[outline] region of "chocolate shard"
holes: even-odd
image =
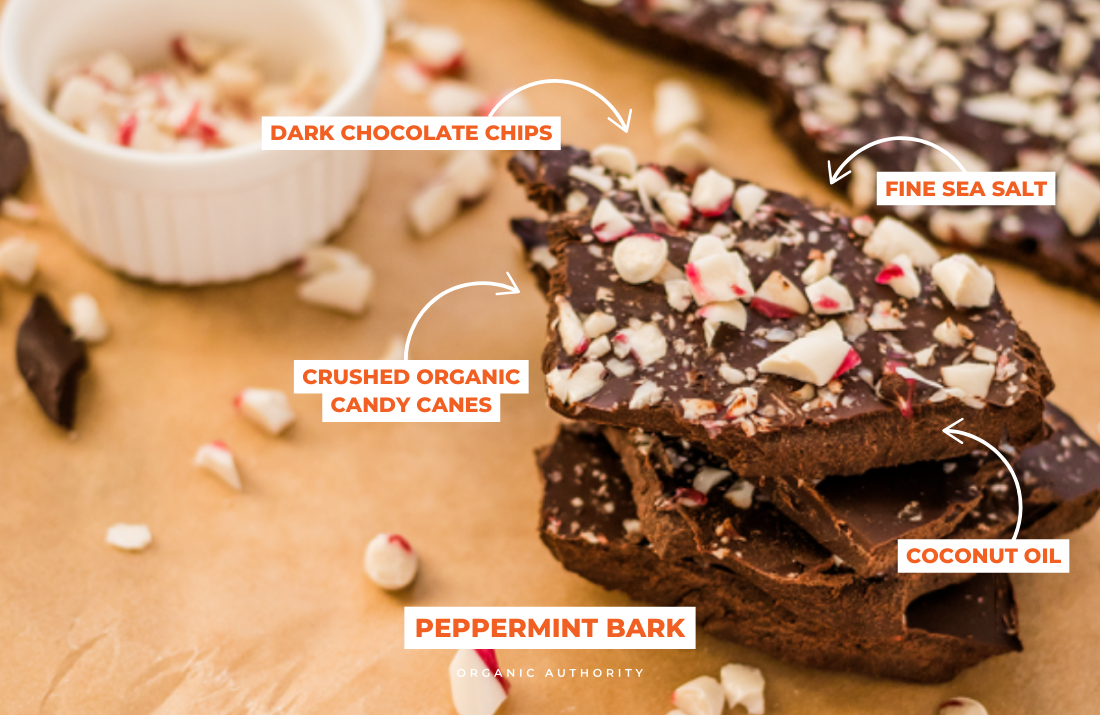
[[[1018,325],[995,289],[985,307],[958,309],[922,268],[915,297],[905,299],[881,280],[885,264],[864,252],[867,241],[850,220],[793,197],[738,181],[732,183],[754,196],[751,218],[742,217],[737,204],[706,214],[686,208],[680,225],[671,226],[647,197],[625,184],[606,190],[589,180],[598,170],[586,151],[569,149],[516,154],[509,166],[530,197],[551,213],[545,228],[554,258],[549,295],[552,305],[543,368],[548,378],[551,407],[568,417],[690,439],[727,460],[731,469],[752,480],[794,474],[812,480],[923,461],[962,458],[974,448],[945,438],[941,428],[962,417],[985,440],[998,443],[1007,430],[1009,443],[1020,449],[1043,438],[1042,404],[1054,383],[1037,347]],[[814,330],[842,331],[851,351],[825,386],[766,371],[764,366],[787,344]],[[758,298],[777,276],[797,298],[815,279],[807,269],[822,256],[832,256],[831,275],[844,285],[849,305],[823,314]],[[943,367],[974,359],[971,350],[988,347],[996,360],[996,372],[983,401],[976,402],[897,375],[902,366],[937,384]],[[653,236],[667,245],[667,267],[650,281],[629,281],[617,272],[615,253],[624,235]],[[701,236],[710,236],[704,260],[724,258],[723,269],[743,283],[741,300],[713,300],[700,268],[691,279],[688,259]],[[684,201],[694,193],[693,180],[667,168],[662,174]],[[614,354],[592,336],[592,351],[583,321],[597,313]],[[620,234],[595,236],[594,210],[610,216]],[[939,325],[961,325],[967,339],[948,343],[937,338]],[[572,212],[562,211],[566,195],[584,193],[588,205]],[[678,300],[663,282],[680,284]],[[935,350],[932,364],[916,357]],[[752,285],[760,292],[744,306]],[[719,307],[719,317],[709,318],[710,305]],[[720,317],[726,308],[741,319]]]
[[[24,179],[29,167],[29,153],[27,144],[22,135],[11,127],[4,116],[0,113],[0,198],[16,192]]]
[[[914,600],[904,611],[911,624],[893,636],[855,635],[807,618],[805,612],[794,612],[748,580],[728,570],[693,561],[661,558],[640,532],[630,484],[616,453],[599,433],[584,425],[564,425],[556,441],[539,452],[539,464],[544,483],[540,536],[564,567],[603,587],[623,591],[635,599],[666,606],[695,606],[699,626],[717,637],[750,646],[788,662],[804,666],[922,682],[946,682],[966,668],[995,655],[1020,650],[1015,606],[1009,581],[1002,575],[981,575]],[[818,609],[832,608],[832,604],[823,601]]]
[[[16,346],[16,356],[18,369],[47,416],[57,424],[68,429],[73,427],[79,378],[87,366],[86,350],[83,342],[73,338],[72,331],[62,319],[47,296],[39,294],[35,298],[18,331]]]

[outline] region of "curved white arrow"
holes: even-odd
[[[547,84],[564,84],[580,88],[596,96],[613,112],[617,120],[608,117],[608,121],[627,134],[632,114],[632,109],[628,111],[628,118],[624,121],[615,106],[598,92],[587,86],[574,81],[559,79],[547,79],[529,83],[518,88],[505,95],[488,113],[487,117],[492,117],[502,105],[515,95],[524,90],[535,86]]]
[[[1012,477],[1015,484],[1018,501],[1018,517],[1015,529],[1011,539],[1016,539],[1019,533],[1021,527],[1023,515],[1023,499],[1020,483],[1010,463],[998,449],[983,439],[979,437],[964,431],[951,429],[957,424],[963,421],[963,417],[943,429],[942,432],[961,444],[963,442],[955,435],[960,435],[968,437],[980,443],[989,449],[998,456],[1008,470]]]
[[[489,286],[505,289],[496,293],[496,295],[517,295],[520,291],[510,273],[506,272],[511,285],[487,281],[469,282],[452,287],[438,294],[424,306],[416,317],[407,335],[404,350],[403,360],[409,360],[409,351],[413,334],[419,321],[428,309],[436,302],[448,294],[464,288],[476,286]]]
[[[966,169],[959,160],[946,150],[934,143],[920,138],[903,136],[895,136],[877,140],[869,143],[852,153],[838,168],[835,176],[831,168],[831,160],[827,162],[828,166],[828,173],[830,185],[850,174],[851,172],[840,173],[843,169],[845,165],[865,150],[880,144],[892,141],[910,141],[927,145],[940,151],[952,160],[959,168],[961,172],[966,172]]]

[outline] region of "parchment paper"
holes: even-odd
[[[403,334],[422,305],[437,293],[460,282],[517,277],[522,294],[496,298],[488,288],[459,291],[433,306],[418,327],[412,354],[418,357],[537,360],[543,340],[545,307],[506,227],[507,218],[531,211],[503,170],[490,197],[438,236],[417,241],[406,230],[403,206],[437,169],[441,155],[378,153],[364,206],[334,241],[361,253],[378,273],[377,295],[368,315],[355,320],[300,304],[291,270],[236,286],[183,290],[137,283],[112,274],[75,248],[49,219],[31,230],[0,220],[0,238],[23,232],[42,242],[41,271],[33,286],[63,304],[78,290],[96,295],[113,330],[109,341],[90,350],[91,369],[82,383],[75,435],[64,434],[44,418],[14,368],[14,336],[33,291],[0,285],[0,710],[6,713],[319,713],[451,713],[446,651],[404,651],[400,632],[404,605],[622,605],[630,602],[564,571],[536,539],[539,486],[531,451],[552,438],[556,422],[535,379],[530,396],[505,396],[501,424],[321,424],[318,396],[291,396],[300,419],[287,436],[271,439],[234,413],[231,396],[246,385],[292,389],[292,359],[378,357],[392,334]],[[1015,576],[1024,653],[990,660],[943,686],[916,686],[790,667],[753,651],[701,635],[697,651],[501,651],[502,667],[534,668],[538,677],[517,679],[502,713],[666,713],[674,687],[731,661],[757,665],[766,673],[768,713],[929,714],[949,695],[974,696],[993,713],[1094,713],[1100,698],[1100,523],[1073,535],[1071,574]],[[702,92],[720,169],[824,202],[838,202],[820,171],[810,175],[771,132],[764,104],[722,82],[615,44],[529,0],[412,0],[413,17],[454,26],[467,38],[471,81],[494,93],[551,76],[587,83],[634,117],[628,138],[610,124],[601,102],[575,88],[542,86],[526,94],[536,113],[562,115],[566,140],[585,146],[624,141],[642,158],[653,158],[652,89],[659,78],[686,76]],[[1100,416],[1100,303],[990,260],[1009,305],[1039,343],[1059,385],[1054,397],[1095,436]],[[365,543],[380,530],[407,536],[422,556],[421,576],[407,594],[386,595],[365,578],[361,565]],[[239,495],[190,465],[196,446],[215,437],[228,441],[238,456],[246,489]],[[117,521],[148,523],[155,541],[144,554],[122,554],[103,543],[106,528]],[[403,94],[387,75],[377,105],[378,114],[427,114],[423,98]],[[640,679],[544,678],[546,668],[642,668]],[[41,199],[32,179],[24,198]]]

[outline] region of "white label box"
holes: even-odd
[[[1051,172],[878,172],[876,180],[877,205],[882,206],[915,205],[950,206],[1055,205],[1056,193],[1055,173]]]
[[[404,649],[449,649],[472,648],[519,649],[695,649],[695,607],[406,607],[404,621]]]
[[[262,150],[455,150],[464,149],[493,150],[557,150],[561,148],[561,117],[440,117],[434,116],[404,117],[339,117],[307,116],[303,117],[262,117]]]
[[[1069,539],[900,539],[898,545],[898,572],[903,573],[1069,573],[1070,565]]]

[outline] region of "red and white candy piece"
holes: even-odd
[[[613,251],[612,262],[618,274],[625,282],[636,285],[648,282],[660,274],[667,262],[669,250],[668,245],[664,238],[654,234],[638,234],[620,240]]]
[[[415,579],[418,569],[418,557],[408,541],[398,534],[381,533],[374,537],[367,546],[364,557],[364,569],[369,578],[377,585],[386,590],[399,590],[408,586]]]
[[[691,205],[703,215],[711,217],[721,215],[730,206],[734,193],[734,184],[733,180],[712,169],[708,169],[697,178],[693,187],[691,195]]]
[[[452,698],[455,709],[459,715],[491,715],[496,712],[507,697],[510,690],[510,683],[502,674],[494,649],[459,649],[449,667]]]
[[[637,169],[637,162],[632,152],[627,148],[622,146],[605,144],[596,147],[591,153],[591,158],[595,163],[604,167],[614,173],[626,176],[633,176]]]
[[[436,74],[453,74],[461,70],[464,63],[464,42],[460,34],[448,27],[438,26],[414,26],[405,39],[410,55],[426,69]]]
[[[835,321],[831,321],[824,326],[786,345],[760,362],[757,368],[764,373],[783,375],[821,387],[859,362],[858,354],[845,342],[843,332]]]
[[[690,198],[685,194],[677,190],[669,190],[661,193],[655,198],[658,206],[671,226],[682,228],[686,227],[690,222],[693,214]]]
[[[921,282],[908,255],[903,253],[898,255],[880,271],[875,280],[879,284],[889,285],[900,296],[911,299],[917,298],[921,292]]]
[[[69,305],[69,323],[73,331],[73,336],[78,339],[90,344],[102,342],[107,336],[109,329],[101,313],[97,302],[94,297],[87,293],[80,293],[71,297]]]
[[[637,360],[642,367],[646,367],[663,358],[667,353],[667,340],[660,328],[656,323],[642,323],[635,321],[630,327],[620,330],[613,338],[614,350],[617,357],[623,358],[630,354]]]
[[[955,254],[935,264],[931,271],[933,279],[946,296],[955,307],[989,307],[995,287],[994,277],[990,271],[973,260],[970,256],[963,254]]]
[[[595,209],[591,221],[591,227],[597,239],[603,242],[615,241],[634,232],[634,226],[617,208],[609,199],[604,198],[600,200]]]
[[[805,297],[795,284],[777,271],[773,271],[757,290],[750,304],[752,308],[769,318],[778,319],[784,319],[808,313],[810,307]]]
[[[588,347],[589,338],[585,331],[584,324],[567,299],[559,295],[554,299],[558,310],[558,319],[557,328],[564,350],[571,355],[582,355]]]
[[[702,306],[709,303],[736,300],[752,300],[754,293],[750,275],[739,253],[724,251],[711,253],[688,263],[685,267],[685,273],[692,290],[696,303]],[[696,242],[697,246],[706,237],[702,237]]]
[[[722,715],[725,703],[725,693],[720,683],[711,676],[701,676],[682,685],[672,693],[672,704],[686,715]]]
[[[605,369],[603,364],[597,361],[588,361],[573,369],[565,368],[556,368],[546,375],[548,389],[551,394],[565,405],[571,404],[585,399],[597,393],[605,385],[603,377]]]
[[[733,202],[734,209],[740,217],[746,221],[751,222],[757,211],[764,201],[767,196],[767,191],[759,186],[752,184],[747,184],[738,188],[734,197]]]
[[[707,304],[697,310],[697,315],[704,319],[703,328],[707,346],[711,345],[719,327],[723,324],[731,325],[744,332],[747,321],[747,314],[743,303],[739,301],[726,301]]]
[[[27,285],[35,274],[40,247],[38,243],[27,239],[21,236],[13,236],[0,242],[0,275],[4,275],[14,282],[20,285]]]
[[[970,698],[964,697],[954,697],[940,704],[939,708],[938,715],[988,715],[986,708],[979,702]]]
[[[368,304],[373,286],[373,274],[370,268],[364,265],[342,267],[336,270],[326,271],[307,280],[298,287],[297,294],[299,299],[307,303],[353,315],[361,314]]]
[[[754,667],[737,664],[728,664],[723,666],[720,672],[721,683],[726,695],[728,705],[732,711],[739,705],[743,706],[749,715],[764,715],[765,711],[764,691],[765,681],[762,672]],[[746,482],[750,489],[750,499],[752,485]]]
[[[246,388],[235,396],[234,405],[245,417],[272,435],[278,435],[287,429],[295,420],[295,414],[289,404],[286,394],[280,390],[256,388]]]
[[[203,445],[198,449],[194,457],[194,465],[212,473],[234,489],[240,491],[242,486],[239,474],[236,467],[234,458],[226,443],[219,441],[214,441]]]
[[[136,552],[144,551],[151,543],[152,537],[150,529],[145,524],[133,524],[117,523],[108,528],[106,535],[106,542],[110,545],[123,551]]]
[[[918,233],[902,222],[891,217],[886,217],[879,222],[864,244],[863,249],[864,253],[887,264],[892,263],[897,256],[904,254],[908,256],[914,267],[921,268],[929,268],[939,260],[939,256],[934,247]]]
[[[806,294],[815,313],[822,315],[831,315],[849,312],[853,310],[854,304],[850,293],[846,287],[831,276],[828,276],[806,287]]]

